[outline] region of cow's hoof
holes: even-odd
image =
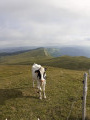
[[[42,100],[42,97],[38,98],[41,100]]]
[[[44,96],[44,99],[46,99],[46,96]]]

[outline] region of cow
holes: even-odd
[[[42,98],[42,91],[43,93],[43,97],[46,98],[45,92],[46,78],[46,68],[42,67],[42,66],[35,63],[32,65],[32,77],[33,83],[33,87],[35,87],[34,82],[37,81],[37,87],[39,91],[38,92],[40,96],[39,97],[41,100]]]

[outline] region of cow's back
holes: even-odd
[[[42,66],[34,63],[32,67],[32,75],[33,79],[37,79],[37,73],[36,75],[35,71],[40,69],[41,67]]]

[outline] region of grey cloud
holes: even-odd
[[[7,17],[7,14],[10,18],[9,20],[13,18],[17,20],[17,19],[24,20],[31,20],[29,21],[33,20],[32,21],[45,23],[46,21],[46,23],[49,22],[49,23],[54,22],[58,23],[62,22],[66,22],[67,19],[67,22],[72,21],[69,19],[73,19],[73,20],[79,16],[79,15],[76,14],[64,8],[57,8],[52,6],[47,3],[48,4],[41,3],[39,0],[37,3],[37,0],[32,1],[26,0],[27,1],[21,0],[17,1],[17,0],[13,2],[14,1],[8,0],[10,2],[6,3],[2,2],[4,4],[0,4],[1,5],[0,8],[1,10],[0,11],[4,14],[2,15]]]
[[[41,45],[48,45],[48,43],[55,44],[73,44],[73,43],[77,44],[81,44],[81,42],[84,38],[88,37],[89,38],[90,37],[89,33],[90,29],[90,16],[86,16],[85,18],[85,13],[80,13],[80,11],[67,8],[68,7],[62,7],[62,1],[60,7],[58,7],[57,3],[55,6],[53,5],[51,0],[49,2],[46,0],[38,0],[40,1],[34,0],[4,0],[0,2],[0,45],[12,45],[10,44],[17,45],[19,40],[19,43],[20,41],[22,45],[32,45],[36,44]],[[5,42],[6,40],[6,44]]]

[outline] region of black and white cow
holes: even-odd
[[[34,88],[34,82],[37,81],[37,87],[39,91],[40,97],[41,100],[42,98],[42,92],[43,90],[43,95],[45,99],[46,97],[45,92],[46,78],[46,68],[45,68],[40,65],[34,63],[32,67],[32,73],[33,85]]]

